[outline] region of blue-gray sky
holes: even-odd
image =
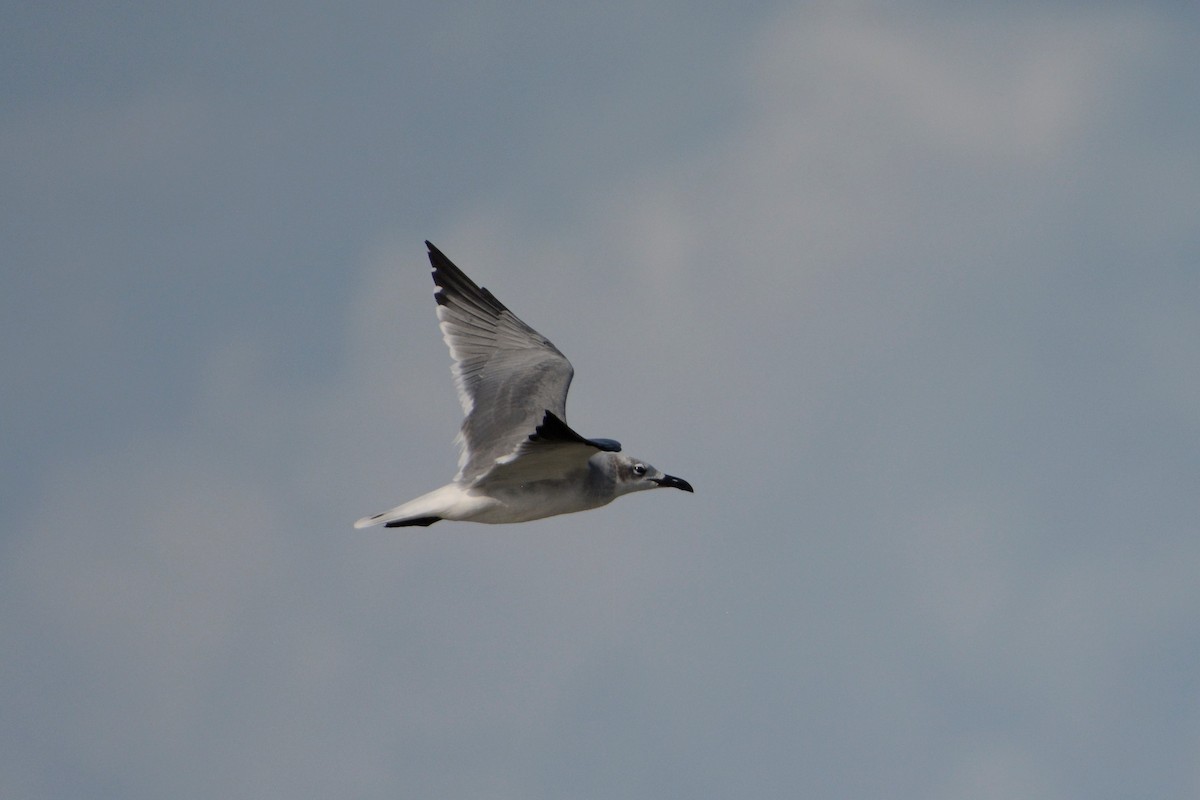
[[[0,534],[0,796],[16,798],[578,797],[1190,798],[1200,794],[1200,343],[1200,17],[1188,4],[946,3],[531,4],[485,3],[318,5],[239,3],[7,7],[1,32],[0,186],[3,257]],[[612,437],[698,490],[638,495],[597,511],[513,527],[441,523],[422,531],[352,531],[353,520],[438,486],[453,475],[459,411],[436,321],[422,239],[429,239],[555,343],[577,366],[570,422],[585,435]]]

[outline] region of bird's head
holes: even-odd
[[[661,488],[674,488],[690,492],[694,491],[692,486],[685,480],[665,473],[644,461],[631,456],[618,453],[605,453],[615,484],[616,495],[620,495],[643,490]]]

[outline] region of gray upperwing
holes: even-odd
[[[612,452],[620,451],[620,444],[612,440],[603,439],[595,440],[586,439],[570,428],[552,412],[547,409],[541,423],[511,453],[502,458],[485,473],[480,483],[490,488],[547,480],[573,480],[573,473],[587,469],[588,461],[596,452],[604,450]]]
[[[426,242],[433,271],[439,324],[453,360],[452,371],[465,416],[459,435],[462,449],[457,480],[470,482],[485,472],[499,459],[514,453],[543,420],[546,409],[565,420],[565,402],[574,370],[566,358],[550,341],[522,321],[487,290],[478,286],[431,243]]]

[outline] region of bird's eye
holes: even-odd
[[[646,466],[642,464],[635,464],[632,469],[632,470],[635,475],[640,477],[645,475],[646,471]]]

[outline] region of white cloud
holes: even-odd
[[[791,120],[792,128],[822,138],[829,136],[889,140],[902,147],[915,143],[940,149],[948,156],[1043,161],[1059,155],[1087,132],[1088,117],[1103,112],[1113,90],[1123,90],[1121,71],[1133,60],[1154,52],[1159,31],[1151,15],[1101,9],[1082,14],[1048,9],[1027,14],[910,14],[903,17],[836,6],[819,14],[797,6],[770,27],[752,62],[759,105]]]
[[[1026,750],[1016,749],[1006,742],[972,742],[964,750],[963,758],[931,796],[948,800],[968,797],[983,800],[999,800],[1016,797],[1034,797],[1052,800],[1065,796],[1056,787],[1053,777],[1054,769]]]

